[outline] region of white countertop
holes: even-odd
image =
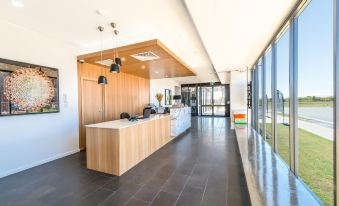
[[[169,116],[169,114],[153,114],[155,115],[151,115],[150,118],[142,119],[138,119],[138,121],[130,121],[127,119],[122,119],[111,121],[94,124],[84,126],[86,127],[92,128],[96,128],[115,129],[119,129],[128,127],[146,122],[155,120],[163,118],[167,116]]]

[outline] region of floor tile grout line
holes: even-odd
[[[180,193],[179,194],[179,195],[174,205],[175,206],[176,206],[185,188],[189,180],[192,175],[194,170],[196,167],[196,163],[197,165],[196,161],[195,163],[190,174],[187,179]]]
[[[162,190],[166,184],[171,178],[171,176],[172,178],[174,174],[177,170],[179,166],[171,173],[171,174],[162,186],[161,186],[159,190],[152,200],[151,203],[152,205],[153,202]],[[172,194],[173,193],[167,192],[168,193]],[[164,192],[166,192],[165,190]]]
[[[118,187],[120,188],[115,191],[113,191],[109,189],[105,188],[106,189],[111,191],[114,193],[111,194],[99,203],[99,205],[101,205],[105,202],[104,201],[108,199],[114,195],[120,190],[121,190],[122,186],[120,187]],[[125,181],[128,183],[133,183],[128,180]]]
[[[141,186],[128,200],[127,200],[125,204],[121,205],[123,206],[127,205],[128,202],[133,199],[138,192],[146,185],[144,184],[142,185]],[[145,202],[149,203],[150,202],[144,201]]]
[[[134,196],[133,198],[144,202],[150,204],[151,202],[143,200],[144,199],[139,198]]]
[[[105,186],[106,185],[112,180],[116,178],[117,177],[112,177],[110,180],[105,183],[100,187],[92,192],[88,194],[83,198],[80,200],[80,201],[85,199],[91,195],[92,194],[100,190],[101,189],[105,189],[112,192],[113,193],[99,203],[98,204],[102,203],[102,202],[108,198],[110,196],[116,192],[109,189],[104,188]]]
[[[146,201],[145,201],[138,198],[135,198],[135,194],[136,194],[140,191],[143,186],[142,186],[127,200],[122,206],[128,205],[127,204],[134,198],[140,200],[149,204],[151,203]]]
[[[202,197],[200,202],[200,206],[202,205],[206,190],[208,182],[209,182],[210,175],[212,168],[212,166],[211,166],[208,172],[208,174],[205,185]]]

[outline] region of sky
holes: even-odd
[[[311,96],[333,96],[333,0],[313,0],[298,17],[298,97]],[[289,28],[277,42],[277,89],[283,92],[284,97],[289,97],[289,46]],[[266,60],[266,66],[272,62]],[[266,71],[266,75],[271,73],[270,71]],[[270,53],[265,55],[270,58]],[[269,83],[266,80],[266,85]]]

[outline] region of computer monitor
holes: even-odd
[[[145,110],[144,108],[143,118],[149,118],[151,113],[151,109],[150,108],[146,108]]]

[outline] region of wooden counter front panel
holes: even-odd
[[[169,116],[156,120],[150,121],[131,127],[120,129],[120,150],[119,154],[120,158],[120,175],[121,175],[125,172],[130,169],[137,164],[169,142],[172,139],[170,133],[170,116]]]
[[[86,128],[86,133],[89,138],[88,138],[86,142],[87,168],[111,174],[119,174],[119,161],[117,161],[119,158],[119,130],[108,129],[96,128]]]
[[[86,128],[87,140],[86,144],[87,158],[87,168],[115,175],[121,175],[153,153],[172,140],[170,133],[170,116],[168,116],[121,129]]]

